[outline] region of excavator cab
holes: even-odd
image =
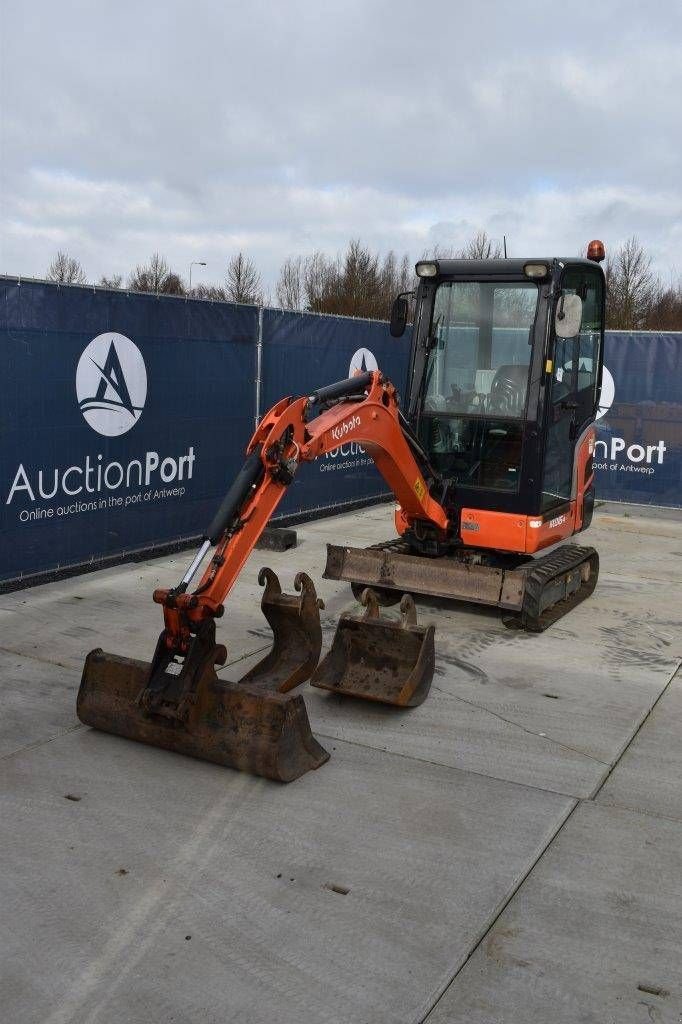
[[[540,631],[592,591],[597,579],[598,558],[594,549],[559,544],[589,526],[594,505],[593,451],[603,363],[605,282],[601,265],[603,244],[592,242],[586,258],[488,259],[443,259],[419,261],[404,427],[423,464],[430,490],[448,514],[449,530],[396,512],[396,528],[402,540],[375,546],[372,554],[331,545],[325,575],[350,580],[357,595],[367,586],[375,588],[384,604],[399,600],[404,590],[501,606],[506,624]],[[397,298],[391,317],[391,334],[399,337],[407,325],[407,295]],[[546,548],[554,553],[537,557]]]
[[[585,527],[591,515],[593,488],[583,489],[574,478],[583,445],[590,446],[601,383],[604,325],[604,276],[599,264],[591,260],[445,260],[417,263],[419,315],[414,329],[407,416],[430,463],[447,490],[446,507],[459,515],[465,509],[504,515],[554,519],[566,514],[564,537]],[[545,530],[528,535],[521,548],[514,524],[508,531],[510,551],[536,550]],[[464,531],[462,543],[478,547],[493,537],[465,535],[485,532],[486,516],[479,517],[480,529]],[[503,522],[499,517],[494,546],[504,548]]]

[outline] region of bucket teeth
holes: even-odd
[[[418,626],[415,606],[411,595],[404,594],[400,603],[401,621],[381,617],[378,596],[368,587],[362,592],[361,601],[365,608],[364,614],[358,617],[345,613],[339,620],[331,648],[312,675],[311,685],[337,693],[396,706],[416,706],[422,703],[428,694],[432,682],[435,664],[434,626]]]
[[[209,619],[195,636],[182,666],[167,653],[163,632],[152,664],[95,650],[87,656],[77,702],[78,717],[86,724],[111,733],[286,783],[325,763],[330,756],[312,735],[303,697],[286,692],[310,676],[319,656],[321,637],[318,602],[312,582],[304,573],[295,579],[300,596],[282,594],[276,574],[265,568],[258,577],[261,585],[266,584],[261,606],[274,632],[273,650],[237,683],[218,676],[214,667],[225,663],[226,647],[215,643],[215,622]]]

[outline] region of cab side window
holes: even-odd
[[[555,373],[559,371],[576,402],[576,425],[582,424],[594,415],[598,399],[597,389],[601,339],[602,334],[603,280],[601,273],[590,268],[575,267],[566,271],[562,284],[562,293],[567,294],[578,294],[582,300],[582,318],[579,334],[573,339],[562,339],[564,345],[562,351],[558,338],[555,363]]]
[[[603,280],[600,270],[586,266],[574,266],[567,269],[562,280],[562,295],[578,294],[583,302],[580,328],[574,337],[564,338],[556,337],[553,350],[552,377],[549,397],[550,405],[544,459],[542,498],[542,511],[548,510],[571,499],[575,441],[596,410],[602,324]]]

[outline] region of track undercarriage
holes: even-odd
[[[325,578],[348,581],[357,597],[365,587],[372,587],[382,604],[398,603],[403,593],[469,602],[502,608],[502,620],[506,627],[541,633],[592,593],[597,583],[600,559],[594,548],[565,544],[546,554],[534,557],[494,555],[472,549],[458,549],[454,554],[433,558],[415,554],[404,540],[396,539],[362,549],[327,544],[327,563],[323,574]]]

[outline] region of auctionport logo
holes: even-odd
[[[353,355],[350,362],[348,376],[349,378],[358,374],[378,370],[378,365],[377,360],[373,353],[367,348],[359,348]]]
[[[102,435],[112,437],[121,435],[130,430],[141,416],[145,403],[147,391],[147,375],[143,357],[136,345],[124,335],[112,331],[98,335],[90,342],[81,355],[76,372],[76,391],[80,409],[86,421],[93,430]]]
[[[615,397],[615,383],[612,375],[605,365],[603,365],[601,391],[596,415],[596,419],[600,419],[608,412],[612,405]]]
[[[106,454],[87,452],[84,456],[71,453],[72,464],[44,465],[31,458],[17,466],[7,497],[0,495],[6,506],[14,506],[19,523],[62,518],[85,513],[153,504],[183,498],[194,473],[195,449],[191,444],[172,454],[152,449],[121,459],[114,443]],[[99,434],[112,438],[128,432],[141,416],[147,396],[147,375],[144,360],[137,346],[122,334],[107,332],[94,338],[81,353],[76,372],[76,390],[80,409],[88,425]]]

